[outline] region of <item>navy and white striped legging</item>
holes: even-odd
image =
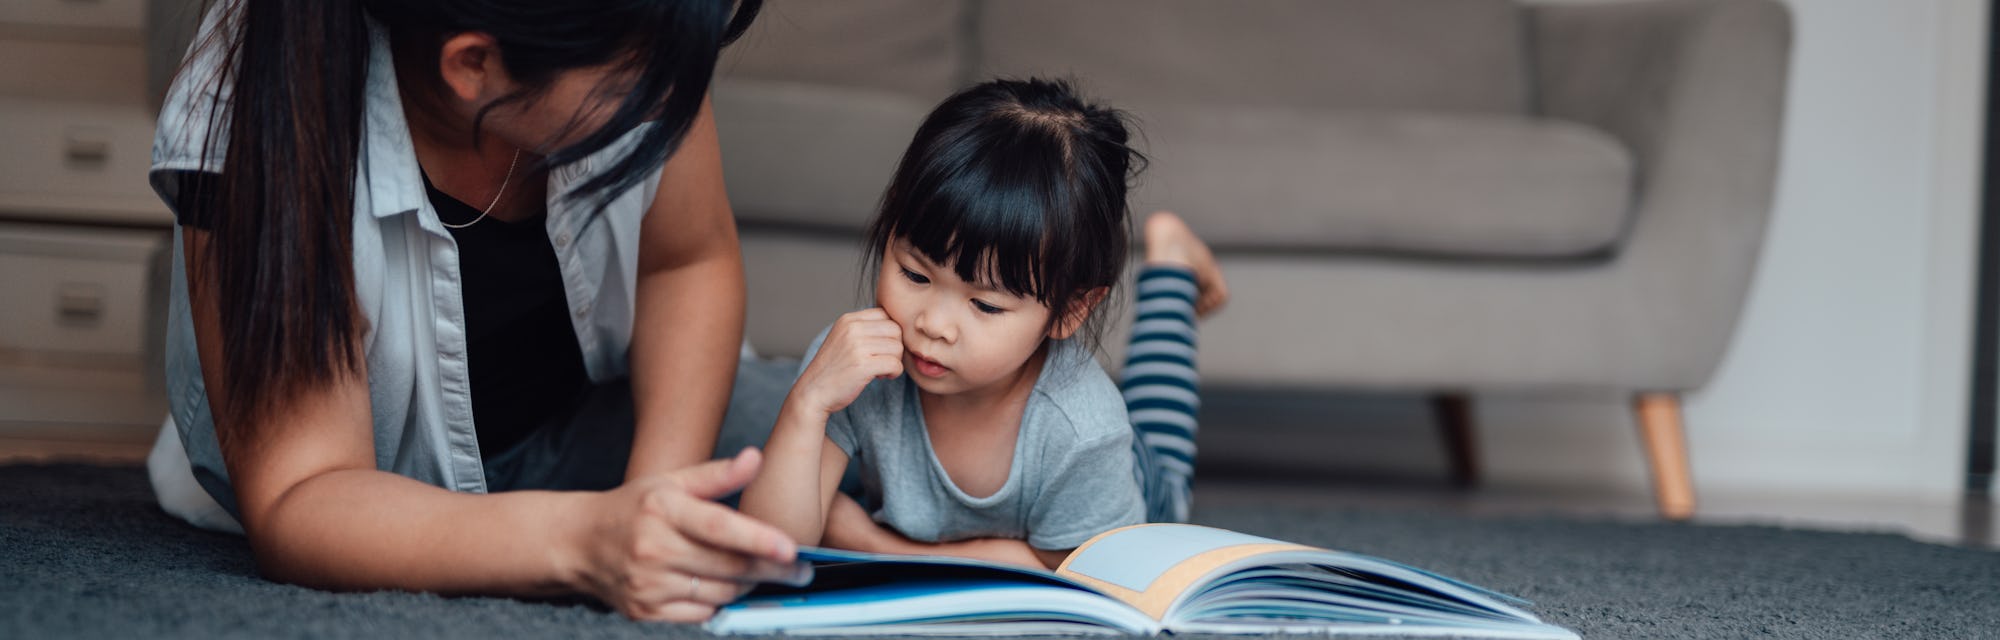
[[[1196,366],[1197,339],[1195,301],[1199,292],[1191,270],[1175,266],[1149,264],[1142,267],[1137,282],[1135,321],[1122,375],[1121,389],[1134,430],[1135,469],[1147,503],[1148,522],[1187,522],[1189,514],[1199,399],[1199,382]]]

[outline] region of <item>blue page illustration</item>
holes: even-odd
[[[1226,530],[1193,526],[1141,526],[1111,533],[1079,552],[1068,564],[1068,571],[1136,591],[1142,591],[1161,575],[1173,567],[1197,555],[1220,548],[1250,544],[1286,544],[1280,541]]]

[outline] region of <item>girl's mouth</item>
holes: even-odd
[[[910,356],[912,361],[913,369],[920,375],[930,378],[939,378],[949,372],[949,368],[935,361],[923,357],[912,352]]]

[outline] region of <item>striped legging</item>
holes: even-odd
[[[1135,432],[1134,451],[1138,464],[1134,465],[1147,503],[1148,522],[1187,522],[1189,514],[1199,399],[1199,381],[1196,369],[1197,338],[1195,304],[1198,290],[1192,272],[1180,267],[1149,264],[1142,268],[1137,281],[1137,300],[1134,325],[1122,377],[1121,388]]]

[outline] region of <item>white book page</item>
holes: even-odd
[[[1128,633],[1151,634],[1158,630],[1157,622],[1116,601],[1086,591],[1043,585],[977,581],[973,582],[887,585],[840,591],[751,598],[723,607],[705,627],[716,634],[804,633],[823,634],[861,633],[855,629],[894,626],[897,634],[948,635],[976,625],[985,634],[1011,628],[1020,633],[1045,633],[1059,627],[1069,634],[1086,625]]]

